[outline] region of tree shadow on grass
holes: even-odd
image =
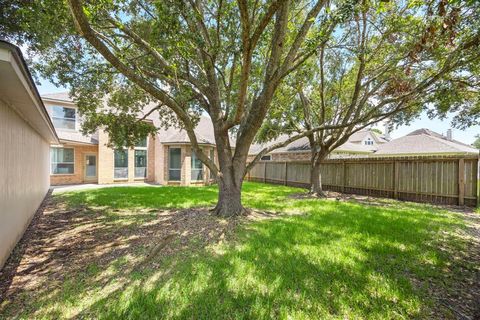
[[[414,206],[406,210],[369,207],[347,203],[307,203],[302,201],[297,204],[305,208],[306,216],[297,216],[259,222],[245,226],[237,240],[214,250],[207,248],[174,261],[159,261],[158,267],[147,270],[128,284],[91,304],[80,313],[80,317],[96,316],[109,319],[124,318],[251,318],[323,318],[395,318],[428,317],[433,303],[426,287],[437,286],[440,291],[445,280],[444,269],[448,263],[448,253],[438,249],[438,233],[460,227],[461,222],[440,211],[424,212]]]
[[[0,275],[2,287],[0,302],[0,317],[16,317],[23,315],[27,318],[34,316],[52,318],[67,317],[57,305],[74,304],[83,295],[88,295],[90,291],[101,290],[115,280],[127,281],[135,266],[143,261],[157,244],[170,235],[175,235],[175,246],[171,246],[162,251],[165,256],[172,255],[191,246],[193,238],[203,242],[215,241],[235,221],[227,222],[210,216],[206,210],[161,210],[146,208],[136,210],[112,209],[95,209],[85,205],[69,206],[58,197],[49,200],[43,212],[34,222],[22,241],[21,249],[5,266]],[[36,315],[36,311],[41,311],[41,315]]]

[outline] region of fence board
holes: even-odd
[[[323,186],[327,190],[395,198],[405,200],[446,204],[462,204],[474,206],[478,203],[479,184],[478,177],[479,158],[474,156],[457,157],[421,157],[382,158],[332,159],[324,162],[321,167],[321,178]],[[254,166],[246,178],[250,180],[305,187],[309,186],[311,169],[309,162],[291,162],[279,161],[261,161]],[[459,176],[462,171],[463,175]]]

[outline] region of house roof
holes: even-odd
[[[54,93],[44,94],[42,95],[42,99],[55,100],[70,102],[73,102],[73,99],[70,97],[69,92],[61,92],[59,93]]]
[[[19,48],[11,43],[0,39],[0,96],[4,101],[13,106],[18,114],[41,136],[50,143],[58,143],[58,138],[55,129],[45,107],[32,78],[27,65]]]
[[[405,136],[393,140],[386,144],[380,145],[375,155],[387,155],[434,154],[478,154],[479,150],[456,140],[449,140],[442,135],[428,129],[423,128],[411,132]]]
[[[213,125],[209,117],[201,116],[199,122],[194,130],[197,138],[197,141],[202,144],[215,144],[215,139],[214,134]],[[167,129],[161,129],[157,134],[157,139],[162,143],[190,143],[190,140],[185,130],[179,128],[171,127]]]
[[[98,132],[95,133],[91,135],[84,135],[80,132],[78,131],[74,131],[58,130],[57,133],[58,135],[60,140],[64,142],[73,142],[85,144],[98,144]]]

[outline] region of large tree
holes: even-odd
[[[69,84],[80,111],[85,118],[84,131],[91,132],[101,126],[109,133],[113,145],[132,145],[141,137],[153,132],[157,129],[135,118],[146,104],[157,104],[149,113],[159,111],[164,121],[172,120],[172,112],[180,126],[186,131],[196,154],[218,179],[219,199],[215,211],[220,215],[235,215],[242,212],[241,189],[245,173],[248,150],[270,107],[273,96],[285,77],[296,70],[316,49],[323,23],[331,17],[329,1],[276,1],[228,0],[210,1],[186,0],[154,1],[139,0],[115,1],[50,0],[39,2],[21,2],[9,12],[4,33],[8,35],[17,32],[37,55],[37,68],[42,74],[63,84]],[[219,163],[218,167],[199,147],[194,129],[201,113],[208,113],[213,124]],[[342,11],[353,11],[354,1],[341,2]],[[102,109],[102,102],[108,100],[108,109]],[[231,145],[230,135],[235,134],[235,144]],[[12,25],[7,21],[15,21],[21,24]]]
[[[408,15],[407,3],[387,3],[381,8],[364,5],[344,21],[336,21],[336,26],[330,29],[330,35],[324,38],[315,55],[294,74],[290,75],[276,97],[281,107],[272,109],[257,138],[260,141],[268,141],[286,134],[295,136],[306,131],[311,154],[311,193],[323,196],[320,170],[322,161],[334,150],[342,145],[356,132],[375,123],[388,118],[391,124],[408,121],[426,108],[433,110],[446,110],[477,105],[480,100],[478,74],[480,55],[478,20],[479,6],[461,2],[432,1],[424,14]],[[315,132],[311,130],[320,125],[325,127]],[[272,145],[271,149],[286,143],[281,142]],[[257,158],[266,153],[268,149],[260,153]]]
[[[186,130],[196,154],[218,179],[219,199],[215,211],[220,215],[235,215],[242,212],[241,191],[249,148],[283,86],[286,77],[293,77],[312,55],[317,53],[320,45],[338,33],[337,27],[368,9],[381,27],[383,23],[399,24],[405,29],[397,28],[377,45],[395,46],[422,41],[430,24],[424,18],[429,15],[430,2],[408,1],[395,2],[358,0],[329,1],[249,0],[227,1],[172,0],[162,1],[142,0],[104,1],[60,0],[28,1],[15,0],[3,5],[3,14],[0,18],[0,34],[24,41],[35,56],[37,69],[44,76],[71,87],[73,96],[86,120],[84,130],[89,133],[101,127],[108,132],[113,145],[132,145],[140,138],[157,130],[136,118],[145,105],[156,104],[149,112],[159,113],[163,123],[176,122]],[[219,167],[200,150],[194,130],[198,117],[206,112],[212,120],[218,152]],[[446,68],[455,67],[464,54],[446,46],[442,52],[447,58],[453,50],[458,55],[445,64]],[[371,80],[361,76],[357,83],[359,88],[375,85],[382,74],[381,69]],[[462,44],[469,53],[472,46],[471,42],[478,43],[478,34],[476,38],[462,37]],[[293,140],[320,129],[316,127],[296,135]],[[413,50],[411,59],[417,59],[423,50]],[[366,49],[362,46],[351,50],[361,52]],[[108,109],[102,108],[104,99],[108,102]],[[235,134],[233,146],[229,138],[231,134]],[[405,83],[402,76],[396,83]],[[359,89],[355,99],[361,99]]]

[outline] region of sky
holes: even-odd
[[[443,120],[435,119],[432,120],[428,118],[426,114],[422,114],[420,118],[415,120],[408,126],[404,125],[391,131],[390,135],[393,139],[401,137],[415,130],[422,128],[426,128],[441,134],[445,134],[450,127],[451,117]],[[480,126],[474,126],[463,130],[452,128],[453,138],[467,144],[472,144],[475,139],[475,135],[480,134]],[[54,93],[67,91],[67,88],[58,88],[47,80],[41,78],[40,83],[37,87],[41,95],[49,93]],[[383,123],[376,126],[380,130],[384,131]]]

